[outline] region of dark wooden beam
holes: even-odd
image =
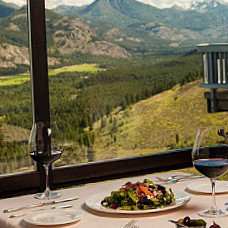
[[[47,56],[46,33],[45,10],[45,0],[28,0],[28,22],[29,40],[30,62],[31,83],[32,89],[32,94],[33,116],[33,122],[43,122],[49,125],[50,123],[50,116],[49,93],[48,71]],[[44,190],[45,186],[45,173],[41,164],[37,164],[37,169],[40,173],[40,191]]]
[[[216,90],[215,94],[215,98],[213,99],[216,99],[216,106],[217,112],[219,112],[228,111],[228,91],[226,90]],[[208,108],[208,112],[211,113],[211,98],[212,100],[211,92],[206,92],[205,91],[204,96],[207,100]]]
[[[103,161],[81,164],[65,167],[55,168],[53,171],[53,184],[56,188],[61,187],[84,183],[100,181],[109,179],[146,174],[157,172],[183,168],[192,167],[191,148],[176,150],[136,156],[124,158],[114,159]]]
[[[111,179],[134,176],[169,170],[192,167],[191,148],[186,148],[184,149],[174,150],[150,154],[134,156],[130,157],[94,162],[56,168],[53,171],[54,187],[56,188],[69,186]],[[4,175],[0,176],[0,198],[38,192],[40,190],[40,175],[38,171],[33,171],[19,174]]]
[[[35,193],[39,191],[40,185],[40,175],[38,171],[30,171],[32,172],[20,173],[12,174],[8,175],[0,176],[0,198],[16,196],[31,193]]]
[[[46,33],[45,12],[45,5],[44,0],[28,0],[28,16],[29,38],[30,62],[31,77],[32,85],[33,109],[34,118],[34,122],[42,121],[46,122],[50,122],[49,96],[48,68],[47,61]]]

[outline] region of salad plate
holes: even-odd
[[[109,192],[102,192],[88,197],[85,203],[88,207],[94,210],[101,212],[109,213],[128,214],[138,214],[153,213],[165,211],[177,208],[184,205],[185,204],[191,199],[191,196],[187,193],[183,191],[175,190],[173,190],[173,191],[175,198],[175,203],[174,205],[170,205],[163,207],[159,207],[154,209],[140,210],[125,210],[115,209],[104,207],[101,203],[101,202],[104,198],[106,196],[110,194],[110,190]]]
[[[82,214],[80,211],[76,210],[70,210],[56,209],[54,210],[47,210],[40,212],[34,212],[27,214],[24,218],[25,221],[29,224],[43,226],[51,226],[64,225],[76,222],[82,219]]]
[[[212,192],[211,184],[208,180],[208,182],[204,182],[198,183],[200,182],[195,182],[189,185],[189,186],[186,188],[192,192],[198,193],[211,194]],[[226,181],[216,181],[215,188],[215,192],[218,193],[227,193],[228,191],[228,182]]]

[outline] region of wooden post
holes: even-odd
[[[49,97],[48,71],[47,60],[46,34],[45,13],[45,7],[44,0],[28,0],[28,17],[29,39],[30,61],[31,80],[32,86],[33,112],[33,121],[35,122],[42,121],[46,122],[50,122]]]
[[[213,113],[217,112],[216,96],[216,89],[211,89],[211,113]]]
[[[48,71],[47,58],[46,35],[45,10],[45,4],[44,0],[28,0],[28,19],[29,41],[30,63],[31,84],[32,88],[32,95],[33,117],[33,122],[38,123],[38,122],[45,123],[49,126],[50,122],[49,94]],[[41,164],[37,164],[37,169],[40,173],[40,177],[41,191],[45,189],[46,180],[45,182],[45,173]]]

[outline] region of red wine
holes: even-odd
[[[195,167],[199,172],[208,177],[212,179],[215,179],[221,176],[227,172],[228,168],[228,159],[216,158],[208,159],[199,159],[194,161],[193,163]]]
[[[47,154],[39,153],[36,151],[34,151],[30,152],[30,155],[33,160],[41,164],[50,164],[57,160],[61,155],[62,152],[60,151],[52,150],[51,153],[52,154],[48,156]]]

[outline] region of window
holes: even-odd
[[[27,143],[29,135],[29,129],[31,125],[32,116],[31,107],[31,92],[29,72],[29,67],[30,63],[29,58],[28,43],[27,14],[26,7],[18,8],[16,6],[8,4],[2,5],[4,3],[0,2],[1,7],[5,7],[1,12],[1,20],[0,49],[1,54],[0,61],[0,140],[0,175],[31,170],[34,170],[33,163],[27,151]]]
[[[207,111],[207,102],[204,98],[204,90],[199,87],[202,74],[202,63],[201,54],[197,54],[195,50],[198,43],[211,41],[212,32],[207,30],[210,20],[207,13],[200,12],[193,7],[188,11],[175,8],[163,9],[154,8],[137,1],[98,1],[88,2],[89,6],[74,6],[72,2],[66,0],[64,5],[55,6],[54,1],[49,1],[46,15],[49,58],[55,58],[55,64],[49,68],[51,117],[57,120],[63,133],[66,147],[65,152],[60,160],[56,161],[55,165],[59,166],[91,162],[151,153],[173,149],[189,147],[193,145],[197,127],[209,124],[225,122],[227,118],[225,113],[211,115]],[[216,40],[221,42],[225,39],[217,36]],[[54,67],[56,75],[52,76]],[[220,24],[217,18],[215,23]]]
[[[106,18],[116,11],[106,12],[99,14],[88,13],[85,9],[69,6],[59,6],[53,10],[52,0],[46,11],[46,19],[44,13],[44,1],[28,0],[30,32],[32,85],[33,97],[33,108],[35,120],[56,120],[64,137],[65,145],[65,151],[61,159],[55,162],[56,167],[50,171],[53,176],[52,186],[56,187],[85,182],[118,177],[122,175],[130,175],[191,166],[191,146],[194,140],[195,130],[198,125],[226,121],[226,113],[212,114],[207,113],[206,101],[203,97],[203,90],[198,87],[200,82],[201,74],[201,57],[192,51],[200,41],[207,41],[210,34],[196,33],[206,25],[197,23],[200,18],[196,11],[192,12],[195,18],[192,22],[190,12],[177,9],[161,10],[155,9],[154,14],[157,21],[152,23],[151,13],[148,13],[149,6],[133,1],[134,7],[127,1],[120,1],[122,8],[111,4],[111,9],[115,8],[120,13],[121,17]],[[7,88],[0,87],[0,91],[4,98],[4,103],[0,107],[1,122],[5,121],[4,113],[8,114],[11,103],[18,105],[19,111],[13,110],[9,120],[17,122],[21,119],[20,126],[27,130],[31,128],[32,116],[27,115],[31,112],[29,81],[21,85],[11,87],[10,93],[21,96],[19,102],[12,102],[14,96],[10,99]],[[9,177],[2,177],[4,181],[0,185],[3,195],[7,195],[7,185],[20,179],[27,183],[25,187],[19,183],[12,188],[12,193],[29,192],[35,192],[44,184],[42,168],[38,166],[35,171]],[[182,23],[173,32],[170,20]],[[101,1],[95,1],[93,10],[103,6]],[[196,34],[201,36],[188,42],[185,37],[195,37]],[[187,148],[173,151],[168,150],[178,148]],[[50,95],[50,114],[49,111],[49,102],[48,91]],[[169,18],[165,17],[165,13],[170,12]],[[24,40],[20,33],[19,41]],[[6,143],[1,138],[0,143]],[[137,13],[139,9],[144,13]],[[159,151],[167,151],[159,153],[153,153]],[[146,15],[146,19],[141,18]]]

